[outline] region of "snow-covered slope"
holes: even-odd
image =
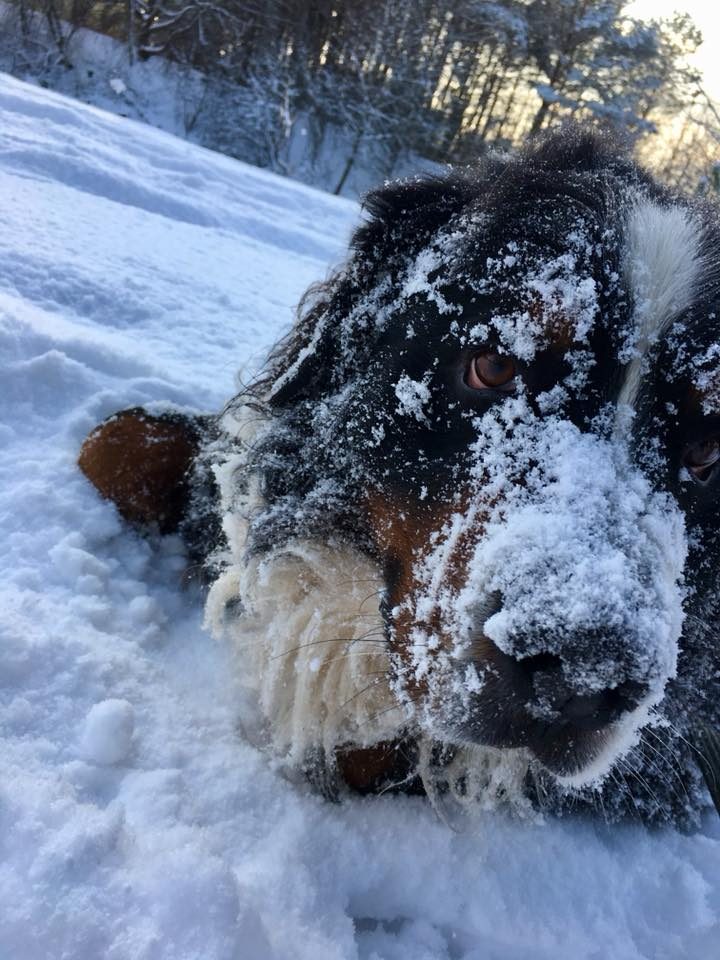
[[[713,957],[720,942],[720,826],[712,817],[696,835],[574,822],[523,823],[488,814],[468,834],[453,833],[421,799],[377,798],[330,805],[286,780],[237,731],[241,662],[202,632],[200,595],[179,587],[183,556],[173,539],[151,545],[127,530],[74,466],[79,445],[91,426],[113,410],[142,402],[212,410],[233,391],[235,371],[254,362],[291,320],[291,307],[305,287],[340,256],[358,208],[148,129],[2,77],[0,87],[0,737],[0,959],[267,960],[556,960]]]

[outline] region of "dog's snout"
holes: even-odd
[[[573,670],[558,656],[551,654],[539,654],[517,661],[528,692],[527,708],[529,713],[537,718],[553,722],[565,722],[582,729],[596,729],[609,725],[637,707],[648,692],[641,683],[626,681],[616,686],[590,692],[582,690],[573,678]]]

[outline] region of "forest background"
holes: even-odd
[[[701,33],[687,14],[647,20],[632,16],[632,5],[622,0],[161,0],[8,0],[0,5],[0,69],[179,134],[209,148],[338,193],[355,196],[377,181],[438,163],[471,161],[491,148],[513,150],[528,136],[573,118],[609,126],[631,141],[637,155],[668,183],[690,192],[720,191],[720,111],[688,58],[702,42]]]

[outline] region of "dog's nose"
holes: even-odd
[[[599,729],[616,721],[624,714],[634,710],[648,692],[641,683],[626,681],[614,687],[588,693],[579,692],[573,681],[573,672],[567,668],[560,657],[550,654],[540,654],[517,661],[527,683],[530,693],[526,708],[530,714],[540,720],[569,723],[580,729]]]

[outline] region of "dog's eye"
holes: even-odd
[[[683,456],[683,464],[698,481],[705,482],[709,479],[716,465],[720,459],[720,438],[715,437],[689,444],[685,449]]]
[[[471,388],[479,390],[488,389],[507,388],[511,387],[516,374],[516,366],[512,358],[495,352],[487,351],[475,355],[471,360],[467,373],[466,382]]]

